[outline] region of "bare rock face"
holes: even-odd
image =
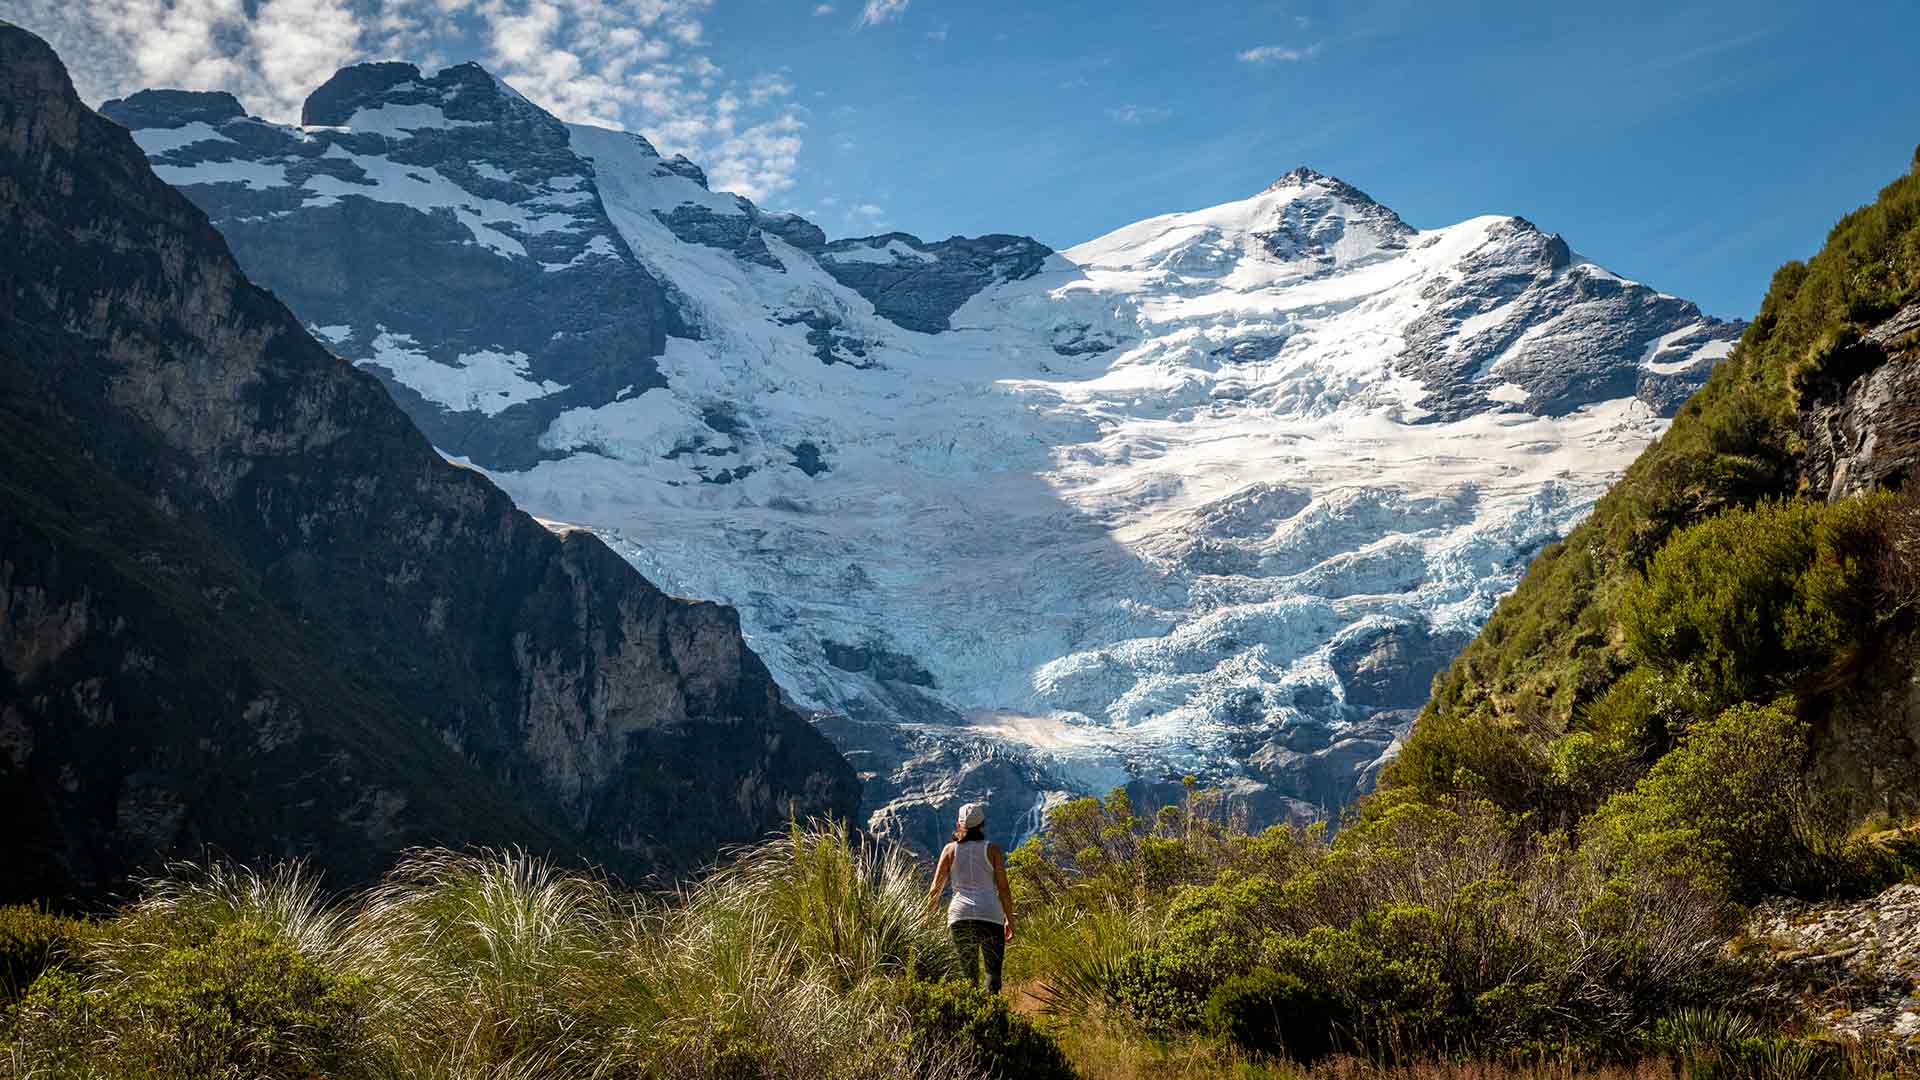
[[[1805,1006],[1821,1023],[1847,1038],[1884,1042],[1909,1049],[1920,1044],[1920,885],[1906,884],[1859,902],[1811,904],[1791,901],[1771,901],[1756,911],[1747,930],[1750,936],[1767,947],[1776,961],[1796,975],[1795,983],[1809,988]]]
[[[374,63],[345,68],[310,95],[302,115],[311,132],[249,118],[232,95],[149,89],[102,105],[101,114],[134,130],[158,150],[150,159],[164,180],[206,169],[222,179],[195,192],[251,279],[268,287],[326,339],[337,354],[366,362],[437,448],[484,467],[523,468],[552,455],[537,438],[563,412],[664,385],[655,361],[676,318],[659,283],[631,258],[588,180],[590,169],[570,148],[567,128],[470,63],[425,76],[409,63]],[[416,204],[398,205],[359,197],[384,182],[404,186]],[[455,285],[484,282],[483,295]],[[365,130],[345,128],[357,116]]]
[[[926,243],[908,233],[890,233],[877,236],[835,241],[818,252],[820,263],[835,279],[873,303],[877,313],[910,330],[937,334],[951,329],[950,317],[971,297],[994,282],[1025,279],[1038,273],[1052,250],[1026,237],[999,234]]]
[[[1807,440],[1804,475],[1808,489],[1832,499],[1885,487],[1903,487],[1920,463],[1920,354],[1920,304],[1912,302],[1833,357],[1811,403],[1803,410],[1802,431]]]
[[[0,898],[97,893],[164,859],[215,850],[246,859],[304,855],[342,880],[375,874],[398,847],[424,843],[519,843],[635,876],[693,867],[796,816],[852,813],[858,787],[849,765],[783,699],[728,607],[668,598],[588,532],[549,533],[479,474],[442,460],[374,377],[328,354],[274,297],[248,283],[202,212],[157,177],[125,129],[86,110],[45,42],[3,22],[0,26],[0,354],[0,821]]]

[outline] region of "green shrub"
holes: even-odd
[[[1589,833],[1652,869],[1680,873],[1749,897],[1770,888],[1791,889],[1806,877],[1809,851],[1795,829],[1795,793],[1802,790],[1801,767],[1807,751],[1808,728],[1784,701],[1768,705],[1738,704],[1708,722],[1696,724],[1675,750],[1664,757],[1632,791],[1615,796],[1594,816]]]
[[[1408,789],[1417,799],[1455,794],[1483,797],[1508,810],[1521,810],[1538,805],[1549,782],[1549,763],[1527,732],[1478,713],[1430,714],[1418,723],[1395,759],[1387,767],[1381,783],[1387,788]]]
[[[35,981],[19,1002],[12,1035],[15,1054],[50,1072],[75,1065],[99,1033],[90,1027],[91,1015],[87,999],[74,972],[55,967],[47,970]]]
[[[1168,908],[1164,927],[1152,947],[1128,955],[1108,969],[1107,999],[1119,1003],[1138,1025],[1156,1033],[1199,1028],[1208,996],[1219,982],[1250,971],[1257,963],[1261,944],[1281,921],[1287,894],[1278,881],[1263,875],[1243,875],[1228,869],[1209,885],[1185,887],[1176,892]]]
[[[364,1025],[364,986],[357,978],[337,976],[262,929],[234,923],[219,929],[205,945],[169,948],[154,965],[109,990],[95,1009],[114,1033],[114,1052],[125,1064],[139,1063],[150,1076],[184,1080],[210,1077],[303,1078],[343,1069],[358,1048]]]
[[[9,905],[0,909],[0,1016],[21,999],[45,970],[70,957],[90,933],[89,923],[52,914],[36,908]]]
[[[1195,1030],[1202,1025],[1206,1000],[1224,975],[1194,962],[1192,957],[1175,956],[1159,948],[1149,948],[1123,958],[1108,970],[1107,998],[1119,1006],[1134,1023],[1149,1034],[1162,1035]]]
[[[929,1049],[957,1041],[970,1051],[973,1064],[981,1073],[996,1080],[1073,1080],[1077,1075],[1053,1037],[1013,1011],[1001,996],[967,984],[914,982],[908,985],[904,998],[916,1044]]]
[[[1215,971],[1219,979],[1246,971],[1254,965],[1259,943],[1282,918],[1285,896],[1279,883],[1263,875],[1244,876],[1228,870],[1210,885],[1184,887],[1174,895],[1163,937],[1163,951],[1190,967]]]
[[[1307,1065],[1331,1054],[1339,1044],[1338,1033],[1352,1021],[1348,1010],[1339,998],[1320,985],[1310,983],[1297,975],[1261,968],[1222,983],[1211,993],[1204,1008],[1207,1031],[1251,1052],[1268,1055],[1284,1055]]]
[[[1350,1035],[1358,1049],[1378,1055],[1408,1047],[1445,1045],[1459,1040],[1464,1012],[1456,990],[1446,976],[1439,916],[1428,908],[1390,907],[1372,913],[1346,930],[1318,926],[1304,935],[1271,941],[1264,960],[1275,970],[1291,974],[1336,996],[1352,1020]]]
[[[1797,688],[1857,648],[1873,621],[1873,598],[1866,571],[1879,531],[1877,519],[1888,503],[1885,496],[1837,503],[1772,503],[1726,513],[1680,532],[1656,554],[1643,582],[1629,590],[1622,605],[1621,622],[1629,654],[1699,696],[1695,708],[1708,715],[1739,702],[1765,700]]]

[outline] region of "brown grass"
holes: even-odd
[[[1056,1033],[1074,1065],[1086,1080],[1674,1080],[1679,1074],[1670,1062],[1653,1058],[1631,1065],[1579,1069],[1561,1063],[1509,1064],[1483,1060],[1422,1062],[1388,1066],[1353,1057],[1334,1057],[1308,1068],[1286,1063],[1253,1061],[1221,1044],[1198,1039],[1166,1044],[1147,1042],[1094,1027],[1078,1025]]]

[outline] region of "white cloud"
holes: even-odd
[[[849,207],[842,217],[850,229],[871,231],[884,229],[888,224],[886,209],[876,203],[866,202]]]
[[[948,34],[947,29],[940,29],[926,32],[925,37],[930,40],[943,41],[947,38]]]
[[[1294,47],[1275,45],[1259,46],[1242,51],[1236,55],[1239,61],[1249,63],[1294,62],[1311,59],[1318,55],[1322,46],[1318,43],[1303,47]]]
[[[832,14],[835,10],[834,5],[827,3],[823,3],[818,5],[813,9],[812,14],[817,17],[826,16]]]
[[[715,0],[81,0],[0,0],[8,16],[48,38],[67,61],[82,96],[93,103],[148,87],[229,90],[251,110],[272,120],[296,122],[304,98],[338,68],[365,59],[407,58],[430,72],[450,61],[474,59],[563,120],[640,131],[666,154],[683,153],[707,166],[715,184],[757,199],[792,187],[802,142],[793,84],[783,73],[762,73],[742,83],[730,77],[706,54],[703,20]],[[908,0],[869,0],[875,21],[896,17]]]
[[[748,85],[748,99],[752,104],[761,105],[776,99],[791,96],[795,87],[780,73],[764,73],[754,77]]]
[[[1108,109],[1106,114],[1117,122],[1130,125],[1141,125],[1160,122],[1170,118],[1172,111],[1168,108],[1128,104]]]
[[[759,201],[793,187],[802,141],[798,133],[804,126],[791,112],[768,122],[747,128],[731,136],[709,151],[705,165],[712,187],[733,191]]]
[[[910,0],[866,0],[862,12],[856,23],[856,28],[876,25],[898,19],[909,6]]]

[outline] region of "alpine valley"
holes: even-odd
[[[778,684],[850,758],[866,783],[861,815],[875,832],[930,845],[966,797],[1029,813],[1013,841],[1061,797],[1126,784],[1159,796],[1190,775],[1237,792],[1262,820],[1325,816],[1365,790],[1446,667],[1544,545],[1566,534],[1730,349],[1744,327],[1604,270],[1524,219],[1496,215],[1420,230],[1348,183],[1300,167],[1239,202],[1141,221],[1063,252],[1008,234],[928,242],[902,233],[832,240],[807,220],[710,189],[697,163],[661,155],[640,135],[563,123],[471,63],[428,75],[405,63],[348,67],[312,93],[298,127],[257,120],[230,94],[150,90],[104,105],[167,181],[206,211],[250,278],[268,287],[334,352],[376,376],[443,456],[478,469],[553,528],[588,528],[669,593],[730,604]]]

